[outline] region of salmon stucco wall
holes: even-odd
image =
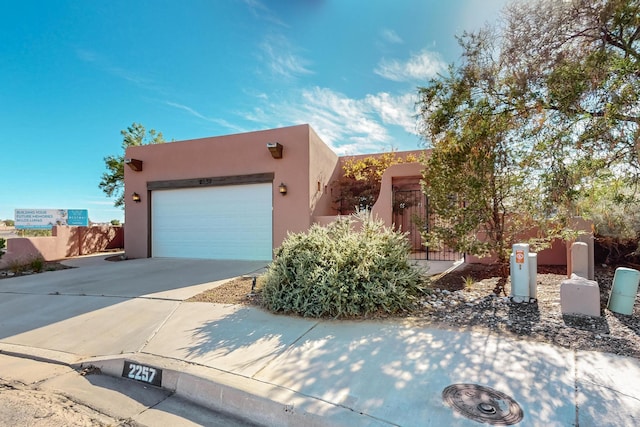
[[[393,185],[396,180],[405,178],[419,187],[422,176],[422,170],[424,166],[420,163],[403,163],[390,166],[383,175],[380,191],[376,202],[372,208],[373,215],[382,220],[389,227],[393,226],[393,216],[392,212],[393,194]],[[332,185],[343,177],[345,163],[350,160],[360,160],[365,158],[378,156],[378,154],[365,154],[363,155],[356,155],[344,156],[339,158],[329,185],[327,190],[326,199],[327,204],[323,210],[316,209],[313,220],[315,224],[327,225],[341,217],[338,211],[333,204],[333,200],[338,194],[332,194]],[[415,150],[411,151],[395,152],[396,156],[406,160],[407,157],[411,155],[420,160],[425,159],[429,154],[430,150]]]
[[[309,215],[312,217],[316,215],[329,215],[333,213],[331,191],[330,187],[336,173],[340,172],[338,166],[339,158],[318,136],[312,128],[310,128],[309,141],[310,151],[308,160],[309,166]]]
[[[123,237],[124,231],[123,227],[104,226],[74,227],[66,226],[54,226],[52,230],[52,236],[32,237],[19,237],[7,239],[7,251],[0,260],[0,269],[15,263],[24,263],[36,258],[41,258],[47,261],[53,261],[75,256],[86,255],[116,249],[123,248]]]
[[[382,220],[386,225],[391,226],[393,223],[393,180],[402,177],[415,177],[416,182],[419,182],[422,176],[423,164],[419,163],[404,163],[390,166],[384,173],[382,179],[380,193],[378,198],[372,209],[373,216]]]
[[[325,203],[323,198],[311,193],[318,180],[333,173],[337,159],[307,124],[290,127],[153,145],[132,147],[127,150],[126,157],[142,161],[142,171],[135,171],[125,166],[125,251],[130,258],[142,258],[150,255],[150,223],[151,191],[147,191],[147,183],[157,181],[235,176],[268,173],[273,173],[273,248],[280,246],[289,231],[296,232],[307,230],[311,223],[312,202],[318,207]],[[283,147],[283,156],[279,159],[273,158],[267,147],[267,143],[279,142]],[[282,196],[277,189],[281,183],[287,185],[287,194]],[[133,202],[131,196],[134,192],[143,196],[140,203]]]
[[[560,239],[554,239],[551,243],[550,247],[537,252],[537,265],[555,265],[562,266],[567,265],[566,248],[566,242]],[[465,262],[472,264],[483,264],[487,265],[496,263],[498,259],[494,256],[481,257],[470,255],[465,255]],[[538,232],[532,231],[529,237],[535,237]],[[529,236],[523,236],[521,242],[526,242]]]

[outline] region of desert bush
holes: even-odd
[[[43,271],[45,263],[45,259],[40,256],[34,256],[29,262],[29,268],[33,271],[37,273],[39,273]]]
[[[382,223],[365,216],[360,230],[356,230],[354,219],[342,219],[325,227],[314,224],[307,233],[290,234],[277,251],[275,259],[267,271],[262,292],[262,300],[265,307],[274,312],[294,313],[307,317],[349,317],[367,315],[381,310],[389,314],[409,310],[422,290],[423,278],[419,271],[409,264],[410,245],[405,235],[384,227]]]
[[[17,259],[13,260],[11,260],[8,264],[8,266],[9,270],[15,274],[24,273],[27,269],[27,265],[24,261]]]

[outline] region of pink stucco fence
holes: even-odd
[[[48,262],[74,256],[85,255],[116,249],[123,248],[124,244],[124,227],[102,226],[79,227],[55,226],[50,237],[28,237],[7,239],[7,251],[0,260],[0,269],[14,262],[27,262],[36,257],[41,257]]]

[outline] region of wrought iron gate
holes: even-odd
[[[420,190],[399,190],[395,189],[393,193],[393,216],[394,228],[399,231],[406,232],[410,241],[413,259],[419,259],[441,261],[456,261],[460,259],[462,255],[444,246],[435,248],[424,246],[421,231],[428,231],[438,220],[437,216],[429,211],[428,199],[424,193]]]

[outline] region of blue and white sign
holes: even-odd
[[[88,210],[84,209],[68,209],[67,212],[67,225],[72,226],[89,226]]]
[[[88,210],[43,209],[15,209],[15,229],[51,229],[54,225],[69,226],[88,226]]]

